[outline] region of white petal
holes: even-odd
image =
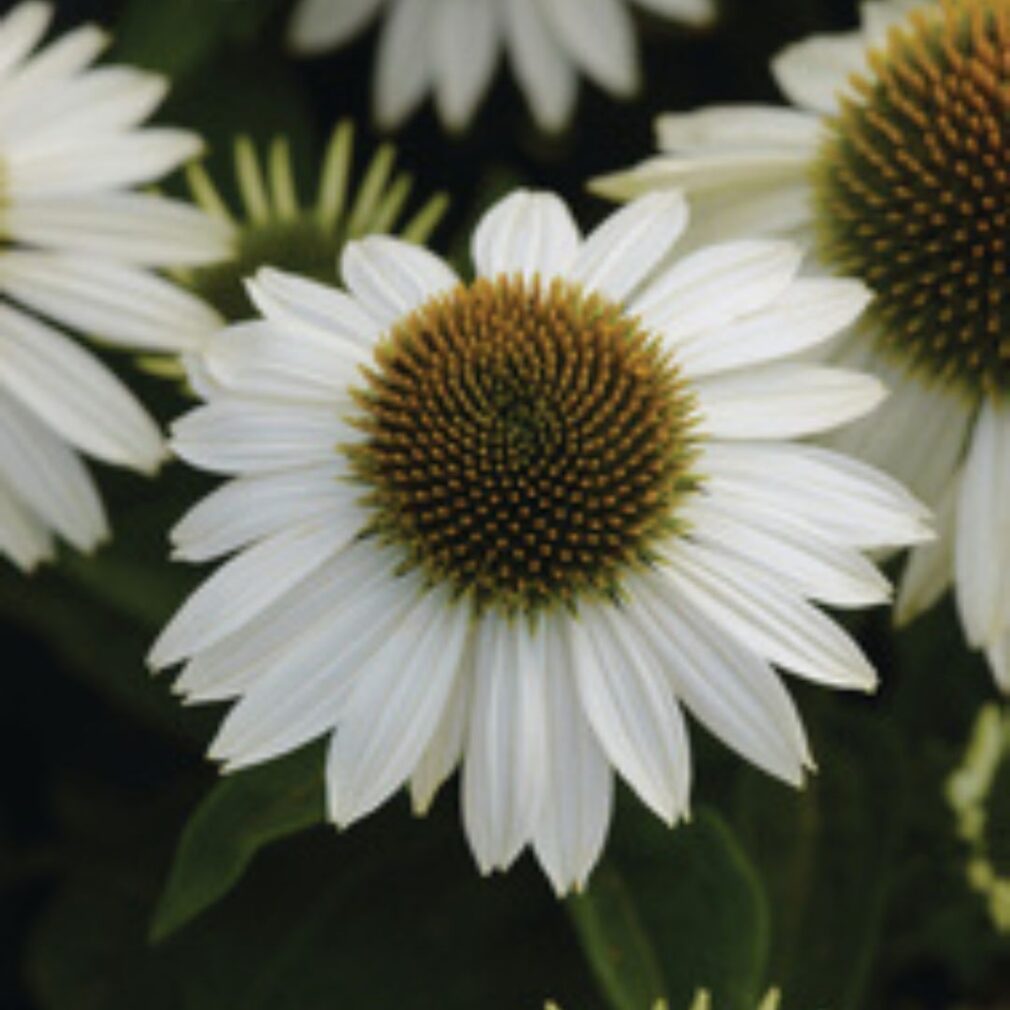
[[[696,494],[682,506],[681,516],[688,525],[692,541],[718,547],[771,572],[787,587],[807,598],[836,607],[855,608],[879,605],[889,602],[891,593],[889,584],[876,568],[851,546],[837,544],[813,531],[798,529],[795,524],[776,522],[748,510],[745,504],[732,496]]]
[[[224,721],[208,753],[213,759],[226,762],[228,771],[261,763],[297,748],[338,726],[352,691],[377,654],[386,653],[387,661],[402,668],[416,642],[398,635],[425,591],[416,574],[400,577],[387,575],[370,581],[334,609],[326,622],[317,626],[279,653],[275,662],[262,672]],[[395,654],[388,654],[387,645],[395,641]]]
[[[760,656],[738,645],[670,586],[664,577],[651,571],[631,576],[625,584],[631,600],[628,615],[647,640],[673,684],[674,690],[696,717],[718,738],[763,770],[795,786],[802,784],[804,766],[812,764],[805,733],[793,702],[778,677]]]
[[[578,229],[566,204],[552,193],[518,190],[494,204],[483,216],[474,232],[471,249],[473,261],[478,275],[490,278],[506,275],[520,274],[528,280],[538,276],[549,278],[566,275],[578,250],[580,239]]]
[[[58,437],[15,401],[0,394],[0,482],[16,490],[17,495],[48,525],[79,550],[89,551],[108,535],[107,521],[93,481],[78,457]]]
[[[838,110],[838,99],[852,74],[866,68],[867,45],[859,32],[814,36],[788,46],[779,53],[772,62],[772,72],[780,88],[789,100],[802,107],[829,114]]]
[[[576,674],[565,619],[546,621],[547,659],[544,671],[547,720],[547,765],[544,777],[544,801],[534,831],[534,850],[557,893],[561,895],[574,888],[582,889],[603,848],[613,805],[613,778],[606,757],[587,723],[575,686]]]
[[[389,12],[379,40],[373,96],[376,120],[382,128],[389,129],[399,126],[419,105],[432,81],[431,46],[430,36],[435,0],[391,0]]]
[[[933,542],[915,547],[911,552],[900,582],[894,614],[895,623],[899,626],[906,624],[935,605],[953,580],[955,529],[955,514],[960,482],[960,473],[949,484],[935,508],[936,538]]]
[[[7,77],[37,45],[43,37],[51,21],[53,10],[50,3],[37,0],[16,4],[0,21],[0,77]]]
[[[208,648],[256,618],[263,610],[304,579],[336,552],[356,532],[331,521],[315,522],[309,521],[282,531],[246,550],[216,570],[182,605],[151,649],[148,664],[156,669],[165,668]]]
[[[766,518],[786,517],[820,531],[823,535],[836,542],[867,549],[896,546],[933,539],[926,523],[929,511],[892,478],[860,462],[819,447],[797,444],[749,443],[711,443],[702,447],[696,469],[709,490],[737,498],[743,506]]]
[[[111,372],[80,347],[58,332],[6,306],[0,305],[0,384],[9,394],[35,413],[59,435],[84,452],[104,461],[145,471],[155,470],[164,457],[164,447],[157,428],[132,395]]]
[[[661,115],[656,121],[657,142],[661,151],[680,155],[722,152],[737,152],[770,153],[786,147],[813,157],[821,134],[821,118],[802,111],[779,106],[735,104],[709,106],[688,112]]]
[[[48,530],[38,518],[30,512],[11,490],[0,480],[0,554],[6,557],[23,571],[30,572],[40,563],[52,560],[55,555],[54,545]]]
[[[504,6],[505,25],[510,58],[514,74],[525,95],[529,108],[541,129],[551,132],[562,130],[571,118],[577,97],[578,79],[570,60],[560,47],[545,20],[539,0],[509,0]]]
[[[454,271],[443,261],[427,250],[402,240],[386,236],[375,235],[347,244],[342,257],[341,271],[350,291],[365,307],[369,314],[387,326],[394,324],[434,297],[452,290],[460,283]]]
[[[16,147],[5,155],[5,187],[16,198],[67,196],[152,182],[202,152],[203,145],[199,137],[186,131],[161,128],[130,133],[69,138],[60,148],[20,156]]]
[[[614,94],[625,96],[633,94],[639,85],[638,58],[633,25],[630,15],[620,0],[541,0],[541,9],[550,23],[559,42],[578,66],[598,85]]]
[[[337,46],[349,40],[365,27],[379,11],[385,0],[299,0],[292,14],[288,27],[288,45],[300,54],[314,54]]]
[[[287,527],[303,524],[307,520],[353,509],[353,500],[361,495],[360,490],[344,481],[340,466],[332,465],[239,478],[224,484],[194,506],[171,532],[174,557],[191,562],[207,561],[235,551]]]
[[[678,20],[687,24],[701,26],[710,24],[717,15],[717,11],[714,0],[634,0],[642,7],[658,15]]]
[[[546,748],[544,680],[545,640],[542,627],[533,632],[523,618],[511,620],[491,612],[482,617],[476,629],[475,679],[463,770],[463,817],[467,836],[481,872],[508,868],[530,837],[541,806]]]
[[[740,644],[780,666],[815,683],[838,688],[871,691],[876,688],[877,675],[854,641],[833,621],[783,585],[774,576],[711,545],[701,546],[679,539],[663,547],[669,564],[662,570],[676,589]]]
[[[583,605],[571,628],[571,647],[579,697],[587,718],[610,761],[648,807],[670,825],[687,809],[691,773],[689,748],[683,718],[669,684],[650,653],[644,650],[633,629],[612,605]]]
[[[246,284],[251,299],[264,316],[295,331],[305,331],[315,336],[341,340],[366,351],[371,350],[381,334],[381,324],[373,318],[347,294],[335,288],[272,268],[263,268]]]
[[[676,360],[686,376],[699,377],[765,362],[799,353],[823,343],[856,320],[869,302],[871,294],[861,282],[844,279],[801,279],[793,283],[773,301],[752,314],[677,345]]]
[[[571,276],[588,290],[602,293],[614,301],[622,302],[644,281],[676,242],[687,226],[688,210],[686,201],[679,191],[649,194],[638,199],[612,214],[585,239],[571,267]]]
[[[263,404],[221,399],[191,411],[173,424],[171,444],[174,452],[193,466],[222,474],[262,473],[277,469],[293,469],[315,464],[332,462],[340,453],[340,446],[356,439],[356,433],[340,419],[338,410],[314,405]]]
[[[328,815],[339,826],[344,826],[374,810],[408,779],[433,735],[448,704],[459,669],[471,616],[469,603],[453,601],[449,589],[428,592],[377,653],[358,672],[338,729],[330,744],[326,770]]]
[[[347,397],[349,389],[359,380],[358,366],[367,358],[358,348],[333,336],[316,337],[303,333],[291,333],[271,322],[257,321],[229,326],[208,340],[203,353],[204,362],[213,380],[230,391],[256,399],[301,401],[328,404]]]
[[[468,125],[479,102],[489,87],[497,61],[500,28],[495,0],[443,0],[436,9],[432,29],[433,61],[435,68],[435,99],[443,123],[452,130],[462,130]]]
[[[709,436],[728,439],[787,439],[824,432],[867,414],[879,405],[887,394],[884,387],[875,377],[845,370],[793,364],[772,364],[696,381],[692,388],[699,404],[700,426]]]
[[[31,245],[56,248],[66,252],[88,254],[142,266],[170,266],[199,265],[225,258],[230,253],[231,231],[225,224],[182,202],[142,193],[109,193],[78,197],[20,199],[3,208],[3,229],[13,239]]]
[[[137,268],[82,254],[65,255],[57,253],[11,250],[0,254],[0,289],[15,300],[72,329],[93,335],[106,342],[138,349],[177,351],[197,348],[223,323],[219,315],[198,297],[160,277]]]
[[[956,537],[955,552],[956,600],[969,643],[977,647],[994,640],[1007,626],[1010,613],[1010,410],[989,400],[984,405],[976,422],[962,476],[956,510]]]
[[[641,316],[649,328],[663,332],[674,343],[709,329],[714,329],[763,308],[781,295],[796,277],[802,258],[802,251],[792,243],[754,240],[729,243],[709,247],[680,259],[670,270],[659,275],[630,306],[632,312]]]

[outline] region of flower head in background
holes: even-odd
[[[325,154],[314,201],[306,205],[299,197],[288,141],[276,138],[262,164],[249,137],[238,138],[234,147],[235,177],[245,216],[238,216],[230,209],[204,167],[196,162],[187,166],[188,183],[195,202],[228,230],[230,253],[224,261],[182,274],[182,280],[231,322],[246,318],[254,309],[245,292],[244,280],[262,267],[270,266],[323,282],[336,277],[340,253],[347,242],[365,235],[397,231],[403,239],[423,244],[441,220],[449,201],[443,193],[431,197],[404,223],[398,224],[411,196],[414,181],[406,171],[396,171],[396,154],[392,145],[382,145],[370,161],[356,189],[352,189],[354,129],[349,121],[335,128]]]
[[[207,402],[176,423],[172,445],[182,460],[233,479],[193,509],[172,534],[177,556],[195,562],[233,555],[182,607],[151,650],[154,668],[186,662],[176,689],[191,701],[237,699],[210,751],[228,770],[263,762],[328,733],[328,815],[340,826],[365,816],[408,781],[419,812],[460,764],[465,830],[482,871],[507,867],[529,842],[559,892],[582,883],[600,853],[611,811],[613,768],[663,820],[673,824],[688,809],[691,762],[682,704],[746,759],[796,785],[810,760],[800,718],[772,665],[832,687],[872,691],[876,674],[851,639],[812,602],[853,608],[887,601],[889,586],[862,551],[924,538],[924,510],[891,479],[830,451],[791,441],[860,417],[882,398],[880,383],[857,373],[787,361],[853,322],[868,298],[858,281],[798,279],[801,253],[789,243],[750,241],[707,248],[660,268],[688,220],[680,194],[646,196],[582,237],[564,203],[552,195],[517,192],[490,208],[472,236],[476,280],[464,284],[444,262],[424,249],[384,236],[351,243],[342,257],[345,291],[265,270],[248,287],[263,317],[225,330],[207,347],[201,384]]]
[[[106,519],[93,483],[77,454],[150,473],[163,457],[163,443],[155,424],[113,374],[51,323],[93,335],[112,346],[179,351],[195,346],[219,320],[201,301],[154,274],[150,268],[205,263],[222,256],[226,242],[221,228],[193,207],[128,189],[153,181],[200,151],[196,135],[178,130],[138,128],[164,97],[167,83],[157,75],[121,66],[89,67],[107,43],[105,33],[91,25],[80,27],[34,53],[53,14],[50,4],[27,1],[0,18],[0,465],[0,553],[27,570],[53,554],[55,533],[80,549],[92,549],[106,534]]]
[[[948,779],[945,792],[948,802],[956,817],[958,834],[971,850],[966,873],[969,885],[987,900],[991,920],[1000,932],[1010,934],[1010,800],[1006,787],[1007,777],[1010,772],[1010,716],[995,705],[983,706],[978,716],[962,763]]]
[[[575,107],[580,72],[614,96],[631,96],[639,86],[638,58],[634,26],[628,0],[335,0],[299,0],[290,25],[290,46],[307,55],[336,46],[354,36],[385,9],[373,88],[376,119],[381,126],[392,129],[408,118],[431,91],[442,122],[452,131],[467,127],[493,78],[501,51],[505,51],[533,116],[543,130],[556,131],[565,128]],[[694,25],[707,24],[715,15],[713,0],[632,0],[639,7],[654,14]]]
[[[969,643],[985,651],[1000,686],[1010,691],[1010,473],[1010,162],[1010,4],[1005,0],[943,0],[935,3],[891,0],[863,4],[861,32],[813,38],[787,49],[773,64],[781,88],[800,108],[720,107],[661,118],[657,130],[666,155],[596,183],[596,189],[620,199],[671,186],[687,188],[704,234],[732,235],[786,233],[814,245],[821,270],[862,278],[876,297],[861,326],[837,349],[837,360],[880,374],[893,395],[872,421],[852,426],[833,443],[895,474],[938,512],[941,539],[912,553],[899,596],[897,618],[905,622],[932,605],[952,582]]]

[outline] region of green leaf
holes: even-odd
[[[649,1010],[658,996],[675,1005],[689,1005],[699,986],[711,991],[715,1005],[731,1010],[753,1010],[763,989],[768,946],[768,909],[761,883],[728,826],[711,810],[701,810],[691,823],[671,831],[637,803],[630,803],[619,813],[609,855],[592,879],[586,893],[570,902],[576,928],[594,972],[614,1010]]]
[[[287,757],[228,777],[217,784],[192,815],[181,838],[170,875],[155,913],[150,931],[153,942],[161,941],[223,897],[236,885],[258,851],[269,843],[322,822],[324,815],[322,772],[324,758],[321,746],[311,746]]]

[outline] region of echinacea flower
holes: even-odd
[[[1010,2],[1003,0],[886,1],[863,4],[861,32],[814,38],[788,48],[773,63],[778,83],[799,109],[722,106],[660,119],[657,132],[666,155],[596,183],[596,189],[622,199],[669,186],[686,188],[705,235],[786,234],[813,245],[817,270],[861,278],[876,296],[862,323],[839,346],[835,359],[880,375],[893,395],[872,421],[852,426],[833,443],[896,475],[938,512],[939,540],[913,552],[903,578],[895,616],[904,623],[934,604],[952,582],[969,644],[985,651],[999,686],[1010,691],[1010,406],[1010,259],[1006,235],[1010,212],[1010,122],[1006,97],[1010,82]]]
[[[237,699],[210,751],[228,769],[254,765],[328,734],[328,816],[342,827],[371,812],[408,780],[418,812],[459,764],[465,829],[481,870],[507,867],[529,843],[559,892],[583,882],[601,851],[611,811],[613,768],[662,819],[673,824],[688,809],[691,761],[681,704],[751,762],[795,785],[811,761],[800,719],[772,664],[825,686],[872,691],[875,672],[846,633],[811,602],[855,608],[887,601],[889,586],[861,551],[926,537],[923,508],[891,479],[828,450],[790,441],[840,425],[872,409],[883,395],[879,381],[857,373],[782,360],[823,342],[858,316],[868,297],[858,281],[798,279],[802,253],[790,243],[753,241],[711,247],[669,263],[668,253],[688,221],[680,194],[646,196],[582,237],[565,204],[553,195],[518,191],[489,209],[472,236],[476,280],[466,283],[429,251],[389,237],[367,237],[344,250],[343,290],[264,270],[248,286],[263,318],[226,329],[206,348],[200,385],[207,402],[175,423],[172,447],[191,465],[234,478],[193,509],[173,531],[176,556],[199,562],[235,554],[187,600],[151,650],[155,669],[186,662],[175,688],[192,702]]]
[[[153,181],[200,150],[198,137],[179,130],[137,128],[163,98],[167,83],[159,76],[122,66],[89,67],[107,43],[106,35],[92,24],[80,27],[33,54],[51,20],[51,5],[27,1],[0,18],[0,359],[0,552],[25,570],[52,556],[55,534],[85,551],[105,537],[108,528],[99,496],[77,453],[144,472],[155,469],[164,455],[159,429],[111,372],[50,322],[94,336],[111,346],[178,351],[192,346],[219,323],[215,314],[196,298],[154,274],[149,268],[207,263],[224,253],[222,230],[193,207],[156,196],[129,191],[129,187]]]
[[[378,124],[391,129],[404,122],[431,90],[442,121],[451,130],[466,128],[492,81],[501,50],[505,51],[532,113],[540,127],[553,132],[566,127],[575,106],[580,71],[600,87],[617,96],[631,96],[639,86],[638,56],[630,0],[299,0],[290,24],[290,43],[297,52],[310,54],[341,45],[383,12],[386,16],[379,41],[373,93]],[[713,0],[632,0],[645,11],[693,25],[705,24],[714,17]]]
[[[324,156],[317,191],[309,202],[298,195],[288,140],[277,136],[262,163],[249,137],[237,138],[234,149],[235,177],[244,215],[233,212],[202,165],[194,162],[185,169],[194,201],[228,231],[230,252],[219,262],[181,275],[185,283],[232,322],[247,317],[252,309],[242,282],[263,266],[271,266],[318,280],[333,278],[344,243],[368,234],[395,232],[411,242],[424,243],[443,217],[449,200],[441,192],[427,199],[402,225],[400,221],[414,188],[411,174],[396,168],[396,151],[389,143],[380,146],[355,184],[353,169],[354,127],[345,121],[334,130]]]

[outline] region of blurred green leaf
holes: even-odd
[[[311,746],[284,758],[228,777],[219,782],[193,813],[181,837],[169,879],[157,907],[151,927],[152,941],[161,941],[224,896],[238,882],[260,848],[276,840],[322,822],[325,813],[322,777],[323,755],[321,746]]]
[[[657,997],[665,997],[671,1005],[689,1005],[698,986],[711,991],[716,1005],[735,1010],[754,1007],[763,989],[768,945],[768,910],[761,883],[728,826],[712,810],[700,810],[691,823],[671,831],[637,803],[628,803],[618,816],[610,852],[585,893],[570,902],[573,917],[587,956],[614,1010],[649,1010]]]

